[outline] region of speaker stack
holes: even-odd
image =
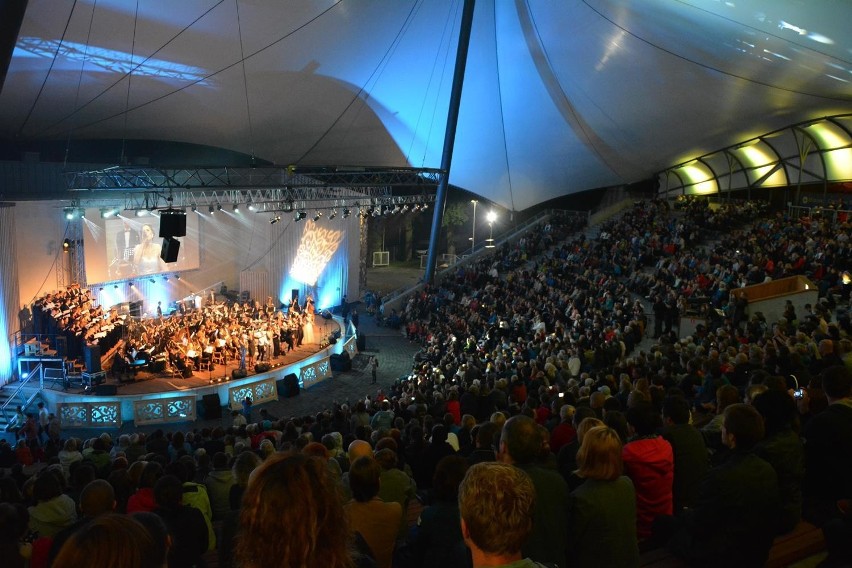
[[[201,417],[207,420],[221,419],[221,403],[218,394],[208,394],[203,396],[201,404],[198,409]]]
[[[181,242],[174,237],[182,237],[186,235],[186,215],[184,211],[168,209],[161,212],[160,217],[159,236],[163,239],[161,251],[161,259],[167,263],[175,263],[178,259],[180,246]]]

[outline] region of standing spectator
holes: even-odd
[[[796,404],[788,392],[772,389],[754,398],[753,407],[760,413],[764,420],[766,436],[755,448],[756,454],[771,464],[777,475],[781,502],[781,510],[776,523],[778,535],[792,531],[802,518],[802,484],[804,477],[804,451],[802,441],[793,428],[793,423],[796,419]]]
[[[804,490],[808,513],[812,521],[823,521],[835,515],[836,500],[852,497],[852,372],[849,368],[838,366],[828,369],[822,373],[823,388],[829,404],[825,410],[814,416],[806,423],[803,433],[805,440],[805,456],[806,460]]]
[[[224,520],[230,510],[229,496],[231,488],[234,484],[234,479],[232,470],[228,466],[228,456],[223,452],[217,452],[213,457],[212,463],[213,469],[209,472],[204,481],[210,502],[213,521],[216,522]]]
[[[662,515],[673,515],[673,498],[672,493],[674,473],[674,457],[671,444],[656,433],[659,424],[658,417],[651,403],[639,402],[627,411],[628,428],[631,435],[630,441],[624,446],[622,455],[625,472],[635,485],[637,508],[637,534],[640,539],[651,537],[653,518]]]
[[[569,491],[565,480],[555,471],[542,468],[534,464],[541,451],[543,441],[534,420],[524,415],[518,415],[507,420],[503,428],[500,444],[499,457],[502,462],[512,464],[525,472],[531,478],[535,491],[536,506],[534,510],[533,529],[523,548],[523,554],[542,562],[557,563],[560,568],[567,567],[566,541],[568,534]]]
[[[369,365],[372,379],[371,384],[377,384],[377,371],[379,364],[378,358],[375,355],[370,357],[369,361]]]
[[[461,568],[467,565],[467,557],[459,523],[459,513],[458,490],[468,468],[468,462],[462,456],[447,456],[439,462],[433,481],[434,491],[432,503],[423,510],[412,532],[410,543],[406,548],[408,558],[424,568]]]
[[[35,417],[32,413],[27,413],[25,422],[18,432],[18,437],[23,438],[27,446],[35,457],[36,457],[40,448],[39,437],[39,427]]]
[[[247,424],[252,424],[251,413],[253,402],[251,396],[246,396],[242,402],[243,414]]]
[[[37,404],[38,410],[38,435],[40,443],[46,442],[48,435],[48,427],[50,420],[50,415],[43,401]]]
[[[639,565],[639,553],[636,529],[636,494],[631,479],[623,475],[622,446],[620,438],[614,430],[606,426],[596,426],[586,433],[577,455],[578,470],[576,475],[584,481],[571,493],[571,517],[570,544],[571,556],[579,566],[606,566],[635,567]]]
[[[673,502],[673,510],[675,514],[691,506],[697,496],[701,481],[709,468],[708,452],[701,432],[689,423],[689,404],[683,396],[669,396],[664,400],[663,407],[664,426],[661,432],[662,437],[671,444],[674,458],[674,470],[672,490]]]
[[[669,549],[692,565],[701,566],[763,566],[772,545],[779,506],[779,495],[777,478],[772,466],[754,453],[754,448],[764,437],[763,421],[756,409],[744,404],[734,404],[725,409],[722,436],[723,442],[731,451],[727,461],[710,470],[702,483],[694,506],[677,517],[674,522],[674,534],[668,544]]]

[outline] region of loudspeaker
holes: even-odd
[[[284,378],[276,380],[276,390],[279,397],[288,397],[288,389],[287,382]]]
[[[131,302],[129,304],[128,312],[131,317],[141,317],[143,312],[143,301],[139,301]]]
[[[99,384],[95,386],[94,393],[97,396],[113,396],[117,395],[117,386],[109,384]]]
[[[332,319],[333,315],[332,314],[329,310],[326,309],[321,312],[321,316],[325,319],[329,320]]]
[[[203,396],[201,405],[198,409],[202,417],[206,420],[213,420],[221,418],[221,403],[218,394],[208,394]]]
[[[84,363],[87,373],[92,374],[101,372],[101,354],[100,345],[94,344],[87,344],[84,349]]]
[[[161,250],[161,259],[167,263],[177,262],[180,245],[180,241],[174,238],[169,237],[163,239]]]
[[[244,378],[247,376],[247,372],[245,369],[241,369],[237,368],[239,369],[234,369],[232,372],[232,379],[239,379]]]
[[[182,237],[186,235],[186,213],[180,212],[162,211],[160,215],[159,237],[163,238]]]
[[[297,375],[293,373],[287,374],[284,379],[286,392],[285,397],[291,398],[299,395],[300,389]]]
[[[255,365],[255,372],[257,373],[261,373],[269,371],[272,367],[267,363],[259,363]]]
[[[291,289],[291,301],[295,299],[298,303],[299,295],[299,290],[297,289]]]
[[[356,344],[358,351],[365,351],[366,349],[366,337],[363,333],[358,333],[356,340]]]

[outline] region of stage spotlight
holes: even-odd
[[[99,288],[99,292],[101,292],[105,289],[102,287],[101,287]]]
[[[66,220],[72,220],[74,217],[75,212],[73,208],[65,208],[63,209],[65,216]]]
[[[116,289],[116,291],[119,287],[117,284],[115,286],[114,284],[114,289]]]
[[[181,278],[179,274],[176,274],[175,277],[176,280],[180,280],[180,278]]]
[[[234,204],[232,208],[234,213],[239,213],[239,206],[238,204]]]
[[[344,208],[342,214],[342,216],[344,219],[349,217],[351,214],[351,210],[347,208]]]
[[[134,288],[135,286],[134,282],[130,281],[132,282],[128,282],[128,284],[130,288]]]
[[[329,218],[330,220],[335,218],[337,216],[337,212],[336,210],[332,210],[331,215],[330,213]]]
[[[151,283],[156,283],[156,280],[152,278],[150,280]]]
[[[248,202],[247,200],[247,207],[249,211],[255,211],[256,209],[255,205],[249,200]]]
[[[137,210],[136,212],[136,216],[139,217],[141,217],[145,215],[146,213],[146,211],[142,210]]]
[[[316,211],[314,216],[313,219],[315,222],[319,220],[322,217],[323,213],[319,211]]]
[[[222,208],[221,204],[218,204],[217,202],[217,211],[222,211],[223,208]]]
[[[67,253],[70,248],[71,242],[71,240],[67,238],[66,237],[63,241],[63,251]]]
[[[191,206],[191,209],[192,211],[197,213],[198,211],[197,204],[193,203]]]
[[[112,209],[107,209],[104,208],[100,209],[100,214],[101,218],[106,219],[107,219],[113,216],[114,212]]]
[[[281,216],[280,215],[276,215],[270,219],[270,224],[274,224],[280,221],[281,220]]]
[[[164,281],[167,282],[169,281],[169,279],[166,275],[166,277],[164,277]]]

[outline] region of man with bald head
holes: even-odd
[[[80,517],[78,521],[62,530],[54,536],[49,555],[48,565],[52,565],[53,561],[66,540],[80,528],[95,518],[101,515],[114,512],[116,503],[113,487],[104,479],[96,479],[87,484],[81,492],[79,505]]]
[[[347,454],[348,462],[350,465],[358,459],[362,457],[373,457],[373,449],[369,442],[358,439],[349,444]],[[349,482],[349,473],[347,470],[341,477],[341,483],[345,502],[352,498],[351,488]]]

